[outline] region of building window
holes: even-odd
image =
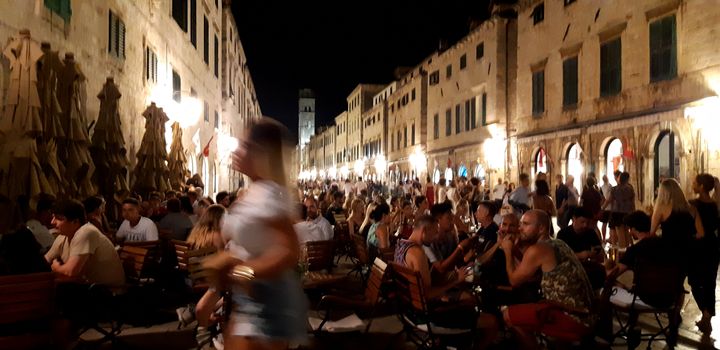
[[[448,79],[452,77],[452,65],[448,65],[446,68],[446,78]]]
[[[203,43],[204,53],[204,62],[209,65],[209,23],[206,16],[205,18],[204,16],[203,29],[203,37],[204,41]]]
[[[457,104],[455,108],[455,133],[457,134],[461,132],[462,130],[460,120],[461,122],[461,108],[459,104]]]
[[[676,24],[675,16],[674,14],[658,20],[650,24],[650,81],[654,82],[672,79],[677,76]]]
[[[396,138],[397,144],[397,148],[395,149],[400,149],[401,139],[401,133],[399,129],[397,132],[397,140]]]
[[[60,17],[66,22],[70,22],[70,17],[71,19],[72,13],[71,0],[45,0],[44,3],[45,7],[49,9],[52,12],[56,14]]]
[[[460,58],[460,70],[462,70],[466,68],[467,64],[467,59],[466,54],[463,54]]]
[[[145,53],[145,79],[148,81],[157,82],[157,70],[158,64],[157,57],[153,50],[146,46]]]
[[[544,111],[544,70],[539,70],[541,71],[534,72],[532,78],[532,112],[533,116],[537,116],[541,115]]]
[[[190,0],[190,40],[193,46],[197,49],[197,0]]]
[[[204,120],[205,122],[209,122],[209,105],[207,101],[204,101],[204,108],[203,112]]]
[[[218,37],[215,34],[214,41],[214,74],[216,78],[219,77],[219,49]]]
[[[621,39],[620,37],[602,44],[600,50],[600,81],[600,90],[601,96],[609,96],[618,94],[621,90],[622,85],[621,74]]]
[[[471,129],[471,124],[470,111],[471,113],[470,106],[470,100],[467,100],[465,103],[465,129],[466,131]]]
[[[411,91],[411,99],[413,102],[416,98],[416,93],[414,87]]]
[[[576,105],[578,101],[578,58],[577,56],[570,58],[563,61],[563,106],[567,107]]]
[[[391,144],[390,142],[391,151],[394,151],[394,133],[391,133]]]
[[[406,125],[404,128],[404,139],[403,143],[404,147],[407,147],[408,141],[408,133],[407,135],[408,129]]]
[[[434,131],[433,136],[434,134],[434,139],[438,139],[439,137],[439,115],[436,113],[434,116]]]
[[[173,69],[172,74],[173,98],[176,102],[180,103],[181,101],[181,79],[178,73],[174,70]]]
[[[215,128],[219,128],[219,115],[218,111],[215,111],[214,114],[214,124]]]
[[[452,126],[451,128],[452,120],[452,113],[450,109],[447,109],[446,112],[446,136],[450,136],[452,133]]]
[[[414,145],[415,143],[415,124],[412,124],[411,129],[411,145]]]
[[[487,125],[487,94],[483,92],[481,99],[481,125],[483,126]]]
[[[483,58],[484,54],[484,42],[480,42],[476,47],[476,60],[479,60]]]
[[[187,0],[172,0],[172,16],[175,21],[183,31],[187,32],[188,3]]]
[[[439,83],[439,71],[433,71],[429,76],[429,85],[435,85]]]
[[[541,3],[535,7],[532,12],[533,24],[537,24],[543,21],[544,19],[544,3]]]
[[[109,11],[108,34],[108,53],[116,58],[125,59],[125,37],[126,31],[124,22],[114,13],[111,11]]]
[[[564,0],[564,6],[567,6],[575,2],[577,0]]]

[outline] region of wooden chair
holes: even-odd
[[[0,349],[16,349],[51,348],[53,342],[51,324],[54,313],[55,285],[53,273],[37,273],[0,277],[0,327],[18,327],[17,334],[9,335],[0,335]]]
[[[458,311],[451,309],[444,310],[429,308],[428,303],[420,274],[401,265],[394,263],[390,263],[393,274],[393,279],[398,307],[398,317],[403,324],[403,328],[407,336],[418,348],[429,349],[441,348],[440,338],[457,338],[464,335],[472,337],[476,326],[475,322],[462,328],[452,328],[439,326],[433,323],[441,312]],[[467,311],[467,307],[463,307],[458,304],[458,308]]]
[[[149,250],[150,249],[138,246],[124,245],[118,253],[122,262],[128,284],[132,284],[139,285],[143,284],[142,277],[145,270]]]
[[[170,240],[174,248],[177,261],[177,270],[187,272],[188,270],[188,257],[187,255],[190,250],[191,252],[191,247],[189,243],[185,241],[175,240]]]
[[[370,263],[370,259],[367,248],[365,238],[357,234],[353,234],[351,238],[353,244],[354,256],[356,261],[353,269],[347,273],[349,275],[354,273],[359,276],[364,284],[367,277],[367,273],[369,270]]]
[[[327,270],[329,273],[333,267],[334,250],[335,248],[335,242],[331,240],[326,241],[309,241],[305,243],[307,250],[307,255],[308,271],[316,271]]]
[[[316,330],[316,334],[320,334],[323,330],[323,326],[331,319],[331,313],[339,309],[350,310],[366,314],[368,319],[365,334],[369,331],[371,325],[379,302],[381,298],[381,288],[385,278],[387,265],[379,259],[375,259],[364,293],[360,298],[354,298],[343,295],[332,295],[334,294],[324,295],[321,299],[318,308],[325,311],[323,318]]]
[[[677,343],[678,330],[681,320],[680,312],[684,301],[685,291],[683,286],[685,275],[680,267],[672,264],[660,264],[653,262],[640,260],[633,269],[634,274],[633,285],[629,290],[623,288],[615,287],[610,298],[616,317],[621,329],[615,333],[615,338],[620,337],[625,338],[628,348],[634,348],[643,340],[648,341],[648,348],[651,347],[652,342],[659,339],[665,340],[668,345],[672,347]],[[656,320],[659,331],[655,333],[643,334],[637,327],[637,320],[640,314],[652,314]],[[626,323],[618,316],[625,313],[627,317]],[[667,322],[662,322],[660,315],[667,315]]]

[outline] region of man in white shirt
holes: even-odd
[[[307,216],[306,220],[295,224],[294,227],[297,233],[299,243],[304,244],[310,241],[322,241],[331,240],[333,237],[333,229],[329,222],[324,217],[320,215],[317,203],[315,199],[309,196],[305,201],[304,204],[307,210]]]
[[[498,178],[498,184],[494,186],[493,190],[492,199],[495,201],[502,201],[504,196],[506,192],[506,187],[503,182],[502,178]]]
[[[52,214],[51,210],[54,203],[52,199],[46,198],[42,198],[38,200],[35,212],[32,218],[26,222],[26,225],[30,230],[41,247],[41,254],[47,252],[55,240],[54,232],[57,231],[52,226]]]
[[[343,190],[345,195],[348,197],[353,190],[353,187],[351,183],[350,179],[346,179],[343,185]]]
[[[125,240],[129,242],[155,241],[159,239],[157,228],[154,222],[148,218],[140,216],[140,206],[137,200],[133,198],[129,198],[123,201],[122,210],[122,215],[125,220],[123,221],[116,234],[116,238]]]
[[[106,237],[91,223],[86,223],[86,218],[83,206],[80,202],[73,200],[65,200],[57,203],[53,217],[53,222],[57,228],[59,234],[49,251],[45,255],[46,261],[51,264],[52,271],[60,275],[85,281],[89,283],[97,283],[109,287],[119,287],[125,284],[125,277],[121,261],[110,240]]]
[[[359,196],[363,189],[367,191],[367,184],[363,180],[361,176],[358,176],[358,179],[356,183],[355,184],[355,194]]]

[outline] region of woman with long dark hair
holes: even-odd
[[[709,334],[713,330],[710,321],[715,314],[715,292],[717,272],[720,261],[720,252],[718,248],[718,241],[717,232],[719,222],[718,207],[710,192],[720,190],[715,185],[715,179],[712,175],[704,173],[696,176],[693,183],[693,191],[698,197],[689,202],[700,217],[704,233],[701,239],[695,241],[692,250],[691,268],[689,270],[688,281],[691,287],[694,298],[702,314],[702,318],[697,323],[698,328],[705,334]]]

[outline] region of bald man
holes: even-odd
[[[573,251],[562,240],[554,240],[549,237],[550,218],[545,211],[531,210],[523,215],[520,221],[519,237],[518,242],[505,237],[500,244],[505,254],[506,268],[510,284],[514,287],[522,285],[531,279],[538,271],[542,271],[541,289],[544,300],[538,303],[513,305],[504,310],[503,314],[506,322],[517,334],[524,348],[537,348],[537,344],[533,333],[542,333],[550,337],[570,341],[578,341],[591,332],[589,325],[589,316],[592,300],[592,288],[586,273]],[[513,252],[516,244],[527,245],[520,263],[516,263]]]

